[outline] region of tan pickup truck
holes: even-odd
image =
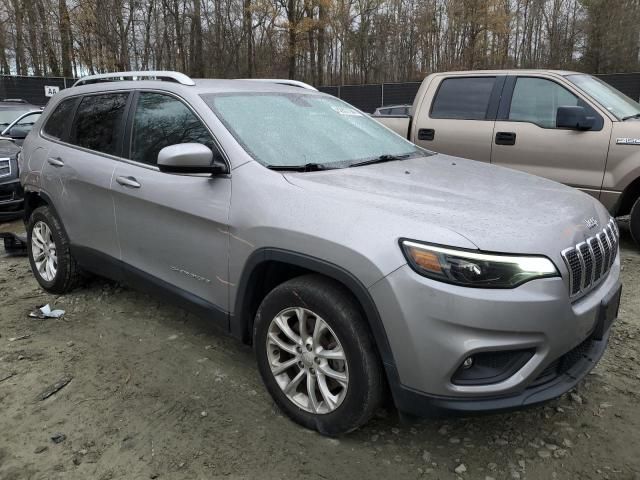
[[[423,81],[408,117],[375,116],[377,120],[417,144],[431,150],[521,170],[579,188],[597,198],[616,216],[629,215],[632,237],[640,246],[640,104],[593,76],[574,72],[541,70],[500,70],[433,73]]]

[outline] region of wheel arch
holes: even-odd
[[[47,206],[52,209],[55,214],[59,217],[55,208],[49,196],[45,193],[40,191],[32,190],[26,190],[24,194],[24,219],[25,223],[28,221],[33,211],[37,208],[41,206]]]
[[[630,183],[624,190],[621,196],[615,211],[615,216],[621,216],[629,214],[634,204],[640,197],[640,175]]]
[[[385,369],[395,368],[395,364],[384,326],[374,302],[367,289],[355,276],[345,269],[328,261],[296,252],[274,248],[263,248],[256,251],[248,258],[238,284],[234,313],[231,319],[231,333],[246,343],[251,343],[254,317],[260,302],[268,292],[283,282],[303,274],[316,273],[332,279],[344,286],[354,298],[358,304],[370,329]]]

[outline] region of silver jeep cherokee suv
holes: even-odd
[[[36,279],[47,292],[67,293],[85,270],[151,290],[213,320],[220,328],[254,347],[261,376],[278,406],[299,424],[332,435],[348,432],[368,421],[389,390],[400,413],[426,416],[448,411],[494,411],[536,404],[566,392],[586,375],[603,354],[620,299],[618,229],[602,204],[580,191],[520,172],[430,152],[415,146],[342,101],[302,86],[235,80],[194,80],[173,72],[129,72],[88,78],[55,96],[25,141],[21,161],[30,262]]]

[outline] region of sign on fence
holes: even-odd
[[[44,88],[46,97],[52,97],[57,93],[59,92],[60,88],[61,87],[55,86],[49,86],[45,85]]]

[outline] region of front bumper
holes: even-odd
[[[444,284],[421,277],[407,266],[400,268],[371,287],[370,292],[379,310],[394,357],[394,365],[386,367],[396,405],[400,411],[417,415],[431,415],[446,411],[471,412],[505,410],[536,404],[554,398],[571,389],[593,368],[606,349],[610,323],[601,324],[602,303],[610,301],[619,291],[620,262],[618,256],[605,280],[589,294],[573,303],[569,300],[566,283],[560,278],[539,279],[510,290],[473,289]],[[493,382],[462,385],[452,379],[465,359],[481,353],[523,351],[531,352],[530,358],[514,372]]]
[[[18,218],[22,217],[24,206],[24,193],[18,178],[6,181],[0,181],[0,220],[6,220]]]

